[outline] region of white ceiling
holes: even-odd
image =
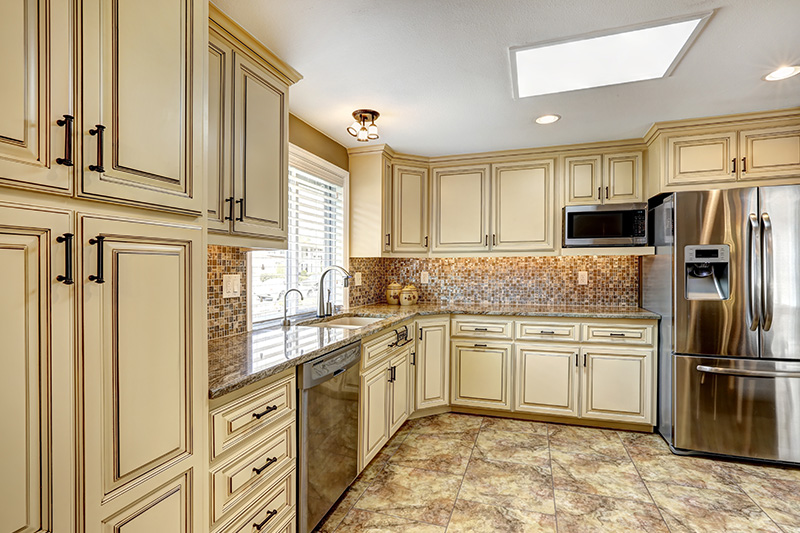
[[[344,130],[352,122],[351,111],[362,107],[379,110],[380,143],[387,143],[400,152],[431,156],[641,137],[653,122],[658,121],[800,106],[800,76],[768,84],[760,79],[779,65],[800,64],[800,0],[214,0],[216,4],[305,77],[290,89],[290,111],[347,147],[361,145]],[[713,10],[715,14],[669,78],[520,99],[513,99],[508,48]],[[535,125],[534,118],[545,113],[559,113],[563,120],[549,126]]]

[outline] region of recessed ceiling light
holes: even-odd
[[[534,121],[539,124],[551,124],[557,121],[561,118],[559,115],[553,114],[546,114],[548,115],[543,115],[539,117]]]
[[[570,38],[559,42],[549,42],[510,49],[515,96],[519,98],[646,80],[668,76],[674,69],[712,13],[707,13],[679,19],[656,22],[643,26]]]
[[[789,78],[794,76],[800,74],[800,66],[786,66],[777,69],[764,77],[763,79],[767,81],[777,81]]]

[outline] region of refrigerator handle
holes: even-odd
[[[770,218],[766,212],[761,215],[762,237],[762,286],[761,290],[762,294],[762,327],[764,331],[769,331],[771,327],[773,319],[773,298],[772,275],[773,247],[772,226]]]
[[[750,331],[755,331],[759,325],[759,295],[758,278],[756,272],[756,268],[759,262],[758,230],[759,226],[756,214],[750,212],[748,226],[748,237],[747,276],[746,280],[747,284],[746,299],[747,325]]]

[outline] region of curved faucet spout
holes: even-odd
[[[302,293],[299,289],[295,288],[291,288],[284,293],[284,306],[283,313],[284,317],[282,323],[283,326],[290,326],[291,324],[287,317],[287,298],[290,293],[296,292],[300,295],[300,299],[303,300],[304,298]]]
[[[320,276],[318,290],[318,304],[317,317],[330,316],[330,312],[326,314],[324,297],[323,292],[324,279],[329,272],[338,270],[340,272],[344,275],[344,287],[349,287],[349,281],[352,276],[349,271],[340,266],[332,265],[324,270]]]

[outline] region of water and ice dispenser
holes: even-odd
[[[684,257],[685,295],[686,300],[727,300],[730,296],[730,250],[728,245],[687,245],[685,249]]]

